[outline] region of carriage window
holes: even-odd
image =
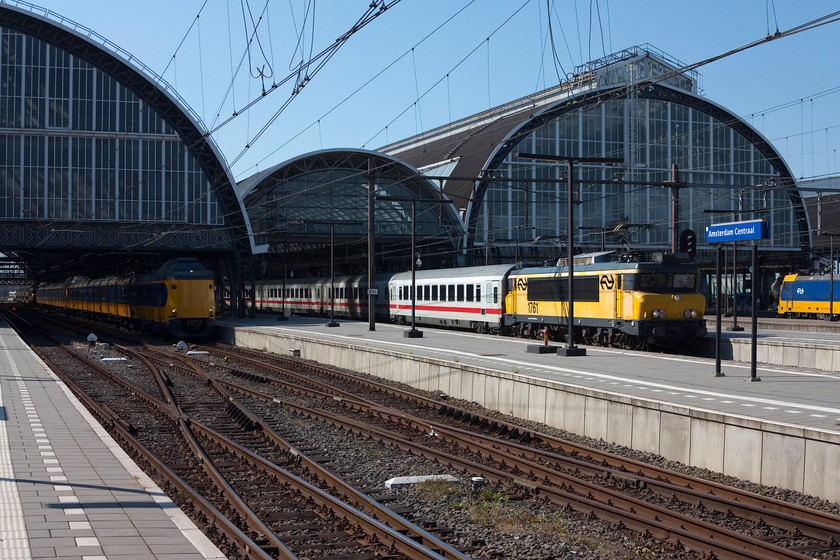
[[[431,298],[434,302],[438,300],[438,287],[437,285],[433,285],[432,287],[431,285]]]
[[[431,288],[429,285],[425,285],[427,286],[424,286],[424,300],[429,302],[430,298]]]
[[[481,286],[476,284],[475,289],[475,301],[480,302],[481,302]]]
[[[446,288],[448,288],[444,285],[440,285],[440,301],[447,301],[447,292]]]
[[[494,286],[493,289],[493,303],[498,303],[498,286]]]
[[[462,302],[464,301],[464,285],[458,285],[456,286],[457,296],[457,301]]]
[[[474,285],[470,284],[466,286],[466,301],[470,302],[474,301]]]

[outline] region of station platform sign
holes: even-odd
[[[764,239],[768,237],[767,232],[767,223],[761,220],[754,220],[750,221],[745,221],[716,224],[706,227],[706,243],[715,243],[735,241],[742,241]]]

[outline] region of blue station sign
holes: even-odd
[[[734,222],[719,224],[714,224],[706,228],[706,243],[714,243],[736,241],[755,240],[767,238],[767,224],[761,220],[754,220],[750,221]]]

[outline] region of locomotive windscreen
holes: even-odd
[[[697,274],[688,272],[664,272],[642,271],[637,274],[624,274],[624,289],[630,291],[659,292],[659,293],[682,292],[692,292],[696,291],[697,285]]]

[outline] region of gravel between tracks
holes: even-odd
[[[530,498],[524,499],[508,489],[489,486],[477,491],[470,486],[469,474],[448,472],[442,465],[354,437],[336,435],[316,425],[294,422],[298,429],[297,438],[329,450],[330,455],[342,464],[354,466],[354,484],[362,490],[408,506],[413,510],[412,521],[430,531],[436,528],[449,532],[457,545],[469,549],[467,555],[478,560],[503,558],[513,560],[564,558],[595,560],[670,558],[700,558],[696,554],[673,551],[656,542],[573,512],[558,512],[555,507]],[[460,401],[355,372],[349,373],[389,384],[487,416],[518,424],[528,429],[557,436],[594,448],[709,480],[840,515],[840,504],[778,488],[768,488],[706,470],[690,467],[649,454],[568,433],[548,426],[507,416],[466,401]],[[460,484],[430,484],[390,491],[384,491],[384,481],[389,477],[449,473],[460,479]],[[125,368],[131,363],[112,362],[110,367]]]

